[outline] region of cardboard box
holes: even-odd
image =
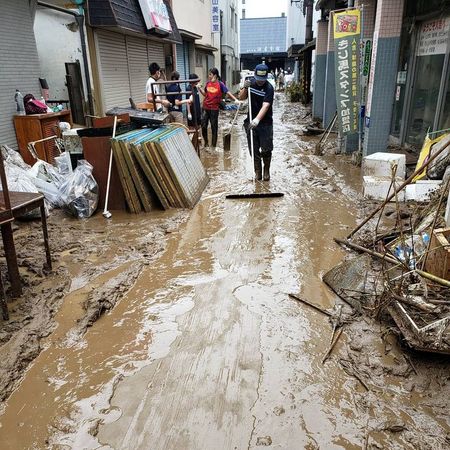
[[[450,281],[450,228],[446,228],[444,229],[438,229],[434,230],[431,240],[430,252],[427,259],[425,268],[427,272],[449,281]]]

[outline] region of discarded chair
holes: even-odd
[[[8,188],[3,159],[0,154],[0,178],[2,186],[2,190],[0,193],[0,226],[11,285],[12,296],[17,297],[21,295],[22,291],[16,253],[13,236],[12,225],[13,220],[37,208],[41,209],[40,210],[44,241],[46,256],[46,268],[50,271],[52,267],[50,250],[49,246],[47,225],[44,202],[44,196],[39,193],[15,192],[7,190]]]

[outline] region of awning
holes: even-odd
[[[187,39],[194,40],[201,39],[202,37],[203,36],[183,29],[179,29],[179,32],[182,37]]]
[[[301,48],[298,52],[298,54],[301,54],[305,52],[306,51],[311,51],[315,49],[316,47],[316,40],[315,38],[312,40],[307,44]]]
[[[288,49],[288,57],[292,57],[297,55],[300,50],[304,45],[305,44],[292,44]]]
[[[181,43],[182,41],[171,7],[168,0],[163,0],[167,8],[170,24],[173,31],[163,34],[147,30],[140,6],[139,0],[90,0],[87,4],[87,23],[92,27],[99,27],[127,34],[131,32],[151,37],[158,38],[164,41],[175,43]]]
[[[318,11],[322,9],[322,8],[327,9],[334,10],[343,7],[345,8],[348,4],[348,0],[335,1],[329,0],[318,0],[316,4],[315,9]]]
[[[212,52],[218,51],[218,49],[208,44],[204,44],[196,43],[195,45],[196,49],[212,54],[214,53]]]

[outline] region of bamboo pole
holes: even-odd
[[[290,297],[309,306],[322,313],[330,317],[332,316],[332,313],[312,303],[293,294],[288,294],[289,296]]]
[[[399,262],[390,256],[382,254],[366,248],[353,243],[347,240],[345,240],[334,238],[335,242],[339,244],[343,245],[361,252],[367,253],[373,256],[384,260],[393,264],[399,264]],[[450,288],[450,281],[446,280],[424,271],[415,268],[415,272],[423,277],[442,285]]]

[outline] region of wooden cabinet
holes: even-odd
[[[14,124],[20,153],[26,163],[33,165],[36,161],[27,148],[28,143],[49,137],[57,134],[57,127],[60,122],[69,122],[72,126],[71,110],[64,110],[64,111],[53,113],[26,115],[18,115],[14,116]],[[54,157],[60,155],[53,140],[36,144],[35,147],[39,158],[50,163],[54,163]]]

